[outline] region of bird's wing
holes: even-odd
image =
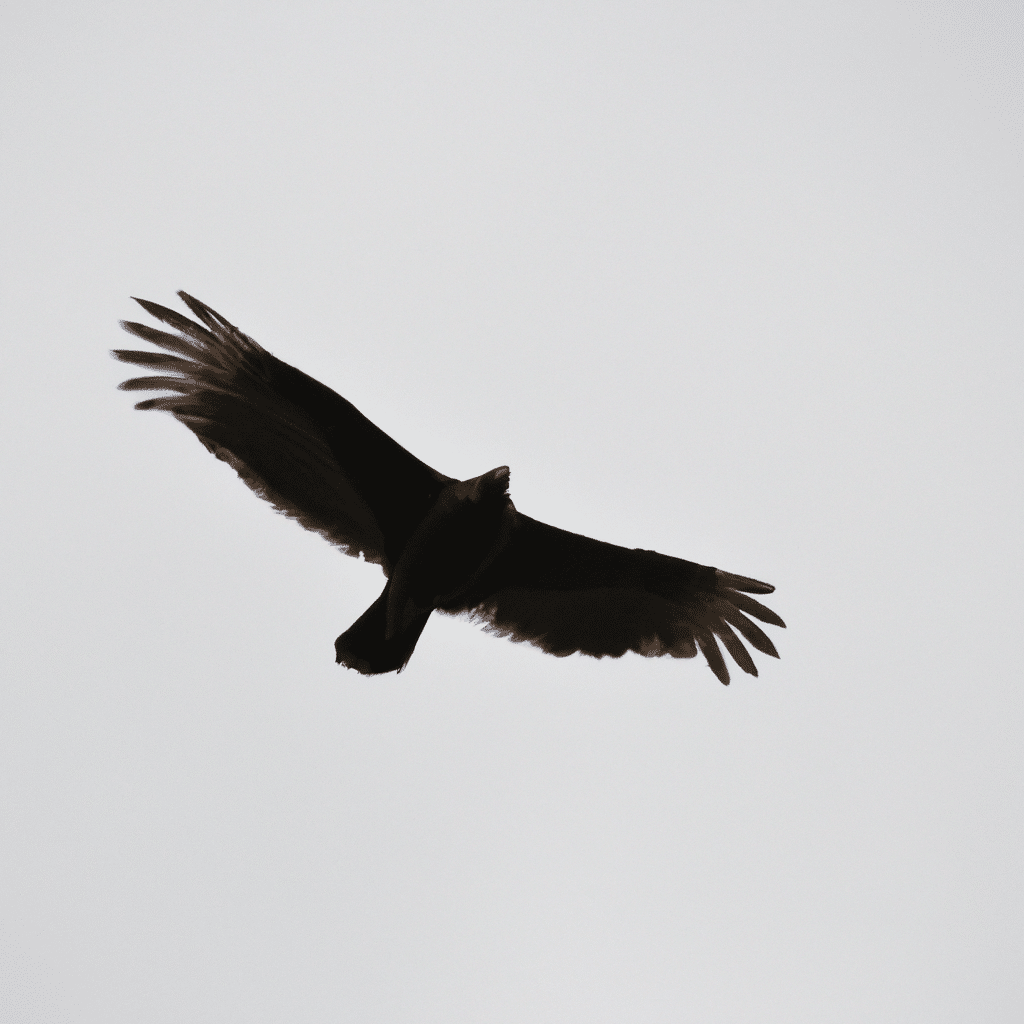
[[[407,452],[335,392],[273,356],[199,300],[181,292],[177,293],[201,323],[152,302],[137,300],[146,311],[178,332],[173,334],[131,321],[121,325],[131,333],[162,348],[165,352],[115,350],[112,354],[120,360],[158,371],[160,375],[130,379],[119,386],[124,390],[167,391],[171,394],[140,401],[135,408],[168,410],[194,433],[211,452],[232,466],[251,489],[282,512],[349,553],[380,564],[387,574],[414,530],[448,479]]]
[[[749,616],[784,628],[782,619],[750,595],[772,593],[771,585],[651,551],[628,549],[564,531],[516,513],[516,525],[509,544],[471,590],[441,609],[453,613],[468,613],[492,633],[527,642],[559,657],[578,652],[597,657],[618,657],[630,650],[645,656],[694,657],[700,649],[719,680],[728,685],[729,673],[717,640],[745,672],[757,676],[757,669],[740,636],[761,653],[779,657],[770,639]]]

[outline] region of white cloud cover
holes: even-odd
[[[1017,656],[1021,568],[1021,12],[1016,5],[382,3],[16,6],[4,12],[2,212],[4,566],[3,713],[0,717],[0,907],[4,1020],[479,1022],[1013,1020],[1022,1010],[1019,858],[1022,701]],[[128,293],[171,305],[179,287],[207,302],[280,357],[331,385],[416,455],[454,477],[511,465],[513,500],[528,515],[619,544],[651,548],[773,582],[782,659],[724,689],[698,660],[557,660],[435,615],[403,675],[367,680],[334,665],[333,641],[377,595],[382,577],[271,512],[169,416],[135,414],[106,349],[130,343],[115,322],[138,315]]]

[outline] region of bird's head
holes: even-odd
[[[475,503],[489,499],[502,498],[508,495],[510,476],[510,470],[508,466],[500,466],[475,478],[458,482],[450,486],[450,497],[458,501],[471,501]]]

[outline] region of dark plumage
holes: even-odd
[[[694,657],[699,648],[716,676],[726,685],[730,678],[717,639],[745,672],[757,676],[757,669],[737,633],[761,653],[779,657],[772,642],[750,616],[783,628],[780,617],[749,595],[772,593],[771,585],[651,551],[619,547],[548,526],[517,511],[508,495],[509,469],[502,466],[467,482],[447,477],[418,460],[328,388],[273,356],[204,304],[181,291],[179,295],[201,324],[153,302],[135,301],[178,334],[127,321],[122,327],[166,352],[115,350],[114,357],[159,372],[123,382],[121,389],[170,392],[138,403],[135,408],[167,410],[194,432],[207,449],[234,468],[250,488],[281,511],[351,555],[380,564],[388,580],[380,596],[336,642],[337,661],[368,675],[403,669],[432,611],[469,615],[494,633],[527,642],[561,658],[572,653],[618,657],[630,650],[646,656]]]

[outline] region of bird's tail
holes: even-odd
[[[415,616],[402,632],[390,638],[386,636],[387,610],[390,580],[378,598],[347,631],[337,638],[335,645],[337,662],[366,675],[373,675],[402,670],[408,662],[430,614],[430,610]]]

